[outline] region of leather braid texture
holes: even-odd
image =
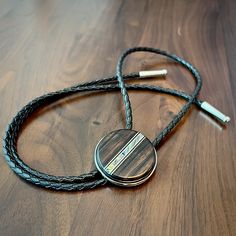
[[[19,176],[25,180],[35,185],[49,189],[66,191],[91,189],[106,184],[107,182],[97,170],[78,176],[55,176],[46,174],[33,169],[21,160],[17,152],[17,139],[23,124],[31,114],[41,107],[46,106],[54,102],[79,92],[111,91],[120,90],[122,95],[126,113],[126,129],[132,129],[132,111],[127,90],[147,90],[160,93],[163,93],[179,97],[187,101],[180,111],[155,139],[153,143],[156,147],[179,122],[189,109],[193,103],[199,107],[200,107],[202,102],[197,99],[202,83],[200,75],[196,69],[191,64],[176,56],[155,48],[139,47],[127,50],[120,58],[118,62],[116,76],[106,78],[85,83],[77,85],[54,92],[46,94],[35,99],[30,102],[19,111],[8,126],[6,132],[3,144],[3,149],[6,160],[12,170]],[[139,78],[139,73],[134,73],[123,76],[122,71],[124,60],[129,54],[142,51],[159,54],[168,57],[182,65],[191,72],[196,81],[196,85],[195,89],[191,95],[184,93],[184,92],[162,87],[149,85],[125,84],[124,81],[130,79],[134,80]]]
[[[194,91],[189,100],[183,107],[181,110],[167,126],[157,137],[153,142],[154,145],[158,145],[173,128],[177,125],[180,120],[186,113],[190,108],[192,104],[197,97],[200,91],[202,84],[201,76],[200,75],[198,71],[189,63],[175,55],[171,54],[168,53],[159,49],[146,47],[137,47],[135,48],[131,48],[122,54],[118,62],[117,67],[117,77],[121,89],[121,93],[123,97],[123,101],[125,105],[126,115],[126,128],[128,129],[132,129],[132,112],[130,103],[127,91],[122,76],[122,69],[124,62],[125,58],[130,54],[137,52],[146,52],[158,54],[168,57],[173,60],[180,64],[190,71],[193,76],[194,77],[196,82],[196,86]]]

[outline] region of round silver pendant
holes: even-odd
[[[155,148],[152,143],[149,139],[139,132],[133,130],[123,129],[113,131],[101,139],[97,145],[95,149],[94,158],[96,167],[103,176],[109,181],[114,184],[121,186],[134,186],[139,185],[146,181],[154,172],[156,168],[157,164],[157,154]]]

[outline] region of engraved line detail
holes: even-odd
[[[137,133],[129,140],[130,141],[126,143],[128,144],[125,144],[123,148],[121,148],[113,158],[109,161],[105,167],[105,169],[114,161],[112,160],[116,160],[115,159],[128,145],[137,137],[139,133]]]
[[[116,157],[111,160],[113,161],[109,163],[105,168],[108,173],[111,174],[121,165],[134,150],[138,145],[141,142],[146,138],[140,133],[134,138],[133,138],[131,142],[123,148],[122,149]]]

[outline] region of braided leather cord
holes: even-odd
[[[196,82],[196,86],[188,102],[184,105],[180,111],[167,126],[157,137],[153,142],[154,147],[155,146],[159,144],[171,130],[175,127],[190,108],[194,101],[197,97],[200,91],[202,84],[201,76],[200,75],[198,71],[192,65],[181,58],[175,55],[171,54],[168,53],[159,49],[146,47],[137,47],[135,48],[131,48],[122,54],[117,64],[117,77],[120,86],[126,113],[126,128],[128,129],[132,129],[132,111],[130,103],[129,98],[124,81],[122,75],[122,71],[125,58],[129,55],[136,52],[146,52],[163,55],[175,61],[183,66],[190,71],[194,78]]]
[[[147,90],[162,93],[164,93],[185,99],[187,102],[180,111],[161,133],[156,138],[153,142],[154,145],[158,145],[162,139],[175,127],[193,103],[200,107],[201,101],[196,98],[201,88],[201,78],[195,67],[174,55],[169,54],[158,49],[140,47],[127,50],[120,59],[117,66],[117,76],[101,79],[77,85],[54,92],[46,94],[35,99],[30,102],[19,111],[7,128],[3,144],[4,155],[11,169],[22,178],[27,181],[38,186],[50,189],[67,191],[91,189],[106,184],[107,182],[97,170],[78,176],[55,176],[43,173],[33,169],[21,160],[17,152],[17,139],[23,124],[31,114],[39,108],[50,104],[56,101],[79,92],[92,91],[108,91],[121,90],[126,111],[126,128],[132,129],[132,112],[128,95],[127,90]],[[138,51],[146,51],[163,55],[171,58],[186,67],[193,75],[197,83],[196,87],[192,95],[189,95],[183,92],[167,88],[163,88],[158,86],[144,85],[125,85],[124,80],[138,78],[138,72],[123,76],[122,73],[122,67],[125,57],[130,54]],[[119,84],[116,83],[118,79]]]

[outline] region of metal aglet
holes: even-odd
[[[139,77],[142,78],[157,77],[165,77],[167,75],[167,71],[166,69],[162,69],[160,70],[156,70],[144,71],[140,71],[139,73]]]
[[[203,103],[202,101],[201,108],[209,113],[215,117],[223,123],[228,123],[230,121],[230,117],[229,117],[224,114],[208,103],[204,101]]]

